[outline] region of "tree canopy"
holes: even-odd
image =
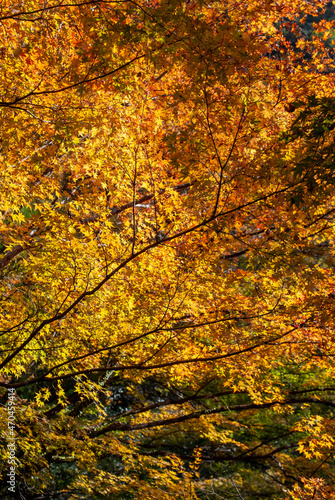
[[[334,223],[335,145],[334,8],[325,0],[207,0],[20,0],[3,0],[0,8],[1,208],[0,252],[1,320],[0,367],[2,498],[11,498],[7,482],[8,467],[7,424],[8,389],[16,390],[16,498],[103,499],[273,499],[335,499],[335,411],[334,352],[335,284]]]

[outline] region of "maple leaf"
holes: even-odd
[[[4,36],[1,44],[1,225],[0,248],[1,296],[0,411],[2,478],[7,477],[10,455],[7,445],[8,409],[15,403],[17,423],[15,493],[19,496],[134,499],[259,498],[332,498],[334,494],[334,287],[334,133],[333,58],[334,8],[326,1],[177,2],[168,0],[130,2],[22,0],[19,4],[3,0],[0,15]],[[0,488],[2,496],[8,495],[5,479]]]

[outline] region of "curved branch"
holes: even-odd
[[[4,257],[0,260],[0,269],[4,268],[7,265],[18,255],[22,252],[24,251],[24,247],[21,245],[17,245],[10,251],[6,253]]]
[[[231,407],[224,406],[218,407],[220,408],[202,410],[190,413],[186,415],[137,424],[115,423],[110,424],[101,429],[96,430],[89,433],[89,436],[93,438],[107,433],[113,431],[129,431],[146,429],[179,423],[199,418],[204,415],[210,415],[229,412],[238,412],[255,409],[266,409],[278,405],[282,406],[295,404],[316,403],[335,408],[335,402],[316,399],[318,398],[306,398],[298,399],[292,398],[285,401],[274,401],[267,403],[253,403],[229,406]],[[271,453],[266,455],[267,459],[271,454]]]

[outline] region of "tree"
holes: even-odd
[[[333,244],[334,101],[332,67],[333,24],[320,16],[328,2],[206,2],[167,0],[143,2],[81,1],[47,3],[36,0],[3,3],[0,13],[4,44],[1,48],[1,185],[2,193],[1,248],[1,428],[6,433],[8,388],[16,389],[16,493],[28,498],[245,498],[334,498],[334,398],[334,304],[335,290]],[[309,14],[319,20],[314,32],[300,42],[304,58],[283,30]],[[1,455],[7,465],[8,451],[5,433]],[[2,496],[8,495],[5,465]]]

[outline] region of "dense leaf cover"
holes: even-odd
[[[334,234],[335,102],[332,5],[325,1],[289,0],[116,0],[3,0],[0,8],[1,206],[0,256],[1,290],[1,353],[0,366],[2,498],[11,497],[7,489],[7,388],[16,388],[16,498],[101,499],[335,499],[335,404],[334,359],[335,275]]]

